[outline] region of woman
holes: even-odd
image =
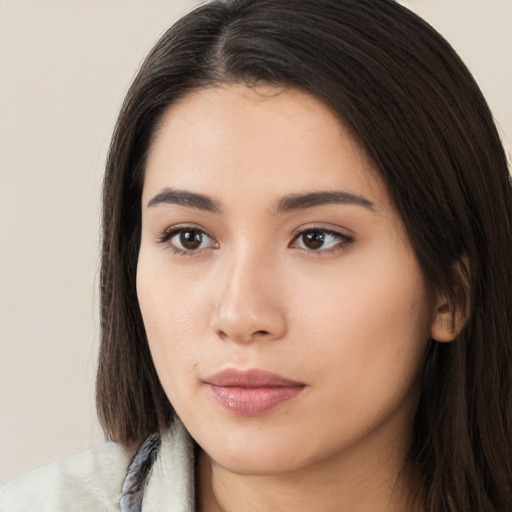
[[[195,10],[169,30],[150,53],[127,95],[113,138],[104,185],[102,292],[102,340],[97,385],[99,418],[112,443],[52,466],[5,489],[0,496],[0,510],[217,510],[483,511],[512,510],[510,313],[512,282],[512,195],[506,159],[490,113],[475,81],[447,43],[425,23],[391,0],[217,0]]]

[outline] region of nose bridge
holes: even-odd
[[[280,304],[278,292],[276,288],[278,284],[277,267],[273,265],[271,255],[264,251],[257,251],[248,244],[232,250],[229,256],[222,263],[223,268],[219,272],[220,276],[212,325],[217,334],[241,342],[247,342],[257,338],[275,339],[283,336],[286,326],[283,304]]]

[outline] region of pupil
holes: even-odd
[[[304,242],[307,247],[311,249],[317,249],[321,247],[323,245],[325,237],[323,233],[316,231],[312,232],[309,232],[304,235]]]
[[[202,235],[200,231],[194,230],[186,231],[181,233],[180,238],[180,242],[185,249],[192,250],[196,249],[201,246],[202,240]]]

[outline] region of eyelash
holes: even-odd
[[[305,248],[298,248],[298,249],[307,251],[307,253],[313,256],[318,257],[329,255],[347,250],[354,242],[354,238],[340,232],[317,226],[311,226],[297,231],[294,235],[290,246],[302,237],[308,234],[321,234],[324,236],[331,236],[339,240],[334,246],[326,249],[321,249],[316,250]]]
[[[210,238],[213,242],[214,238],[202,229],[192,226],[175,226],[168,229],[156,237],[159,244],[166,245],[171,252],[179,256],[193,256],[199,254],[202,249],[191,250],[181,249],[169,242],[177,235],[189,232],[195,232],[201,235]],[[218,246],[217,242],[214,243]]]
[[[347,250],[354,242],[354,238],[336,231],[320,227],[311,226],[295,232],[289,245],[292,248],[306,251],[308,254],[319,257]],[[192,226],[174,226],[157,236],[157,242],[167,246],[172,253],[181,256],[193,256],[198,254],[205,249],[218,248],[218,244],[212,236],[202,229]],[[193,232],[209,238],[213,241],[216,247],[199,248],[192,250],[181,249],[169,242],[177,235],[187,233]],[[300,238],[309,234],[321,234],[323,237],[330,236],[340,240],[335,246],[327,249],[310,249],[306,247],[302,248],[293,246]]]

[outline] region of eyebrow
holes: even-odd
[[[375,211],[374,204],[363,196],[344,191],[320,191],[302,194],[292,194],[284,197],[277,202],[271,210],[271,215],[277,215],[296,210],[301,210],[319,206],[338,204],[361,206],[371,211]],[[200,210],[216,213],[221,213],[222,209],[219,202],[205,195],[180,189],[170,188],[164,188],[149,201],[147,206],[152,207],[164,204],[172,204],[194,208]]]
[[[274,206],[272,210],[272,214],[281,214],[295,210],[300,210],[320,206],[337,204],[361,206],[371,211],[375,211],[375,205],[363,196],[344,191],[320,191],[303,194],[293,194],[280,199]]]
[[[216,213],[221,213],[221,208],[219,203],[211,198],[205,195],[183,190],[171,188],[165,188],[153,197],[148,203],[147,207],[152,207],[164,204],[172,204],[195,208],[196,209]]]

